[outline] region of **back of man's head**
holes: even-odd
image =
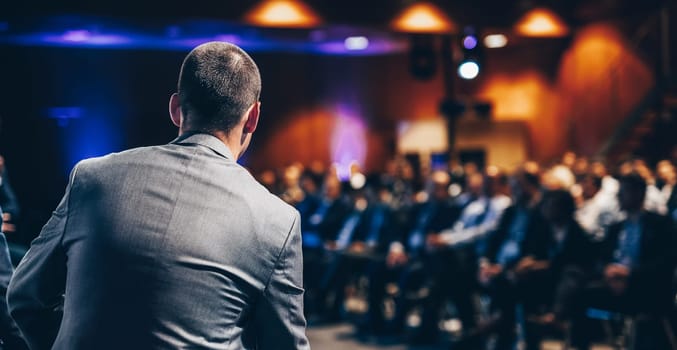
[[[192,50],[185,58],[181,68],[178,84],[178,93],[186,130],[211,132],[216,131],[228,132],[237,124],[248,109],[258,101],[261,89],[261,80],[258,68],[250,56],[237,46],[223,42],[210,42],[201,45]]]

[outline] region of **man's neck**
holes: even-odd
[[[240,138],[237,139],[230,134],[222,131],[213,131],[191,130],[181,130],[180,135],[190,134],[197,133],[202,133],[211,135],[215,137],[225,144],[237,161],[239,157],[241,152]]]

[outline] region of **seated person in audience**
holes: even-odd
[[[300,186],[300,177],[302,169],[302,165],[295,164],[288,166],[284,169],[282,180],[283,189],[279,196],[282,199],[289,204],[295,207],[303,200],[305,196],[304,192]]]
[[[322,271],[317,292],[317,310],[325,320],[331,322],[340,320],[345,296],[345,288],[353,273],[362,262],[352,259],[352,255],[346,255],[351,251],[355,251],[360,244],[358,240],[358,228],[367,217],[368,201],[363,187],[361,188],[351,188],[349,197],[351,207],[349,212],[339,224],[335,237],[325,240],[322,264]],[[331,301],[329,306],[327,300]]]
[[[394,228],[388,248],[385,261],[370,267],[370,285],[369,292],[370,306],[375,303],[381,305],[385,292],[386,285],[390,282],[397,282],[399,292],[396,298],[396,309],[391,331],[399,333],[404,329],[406,318],[411,306],[408,301],[406,294],[413,286],[421,283],[425,275],[424,259],[425,237],[430,232],[436,232],[445,227],[449,226],[458,215],[459,210],[448,192],[450,178],[446,172],[435,172],[432,176],[433,186],[429,198],[411,208],[404,224],[400,224],[398,228]],[[437,331],[437,324],[429,326],[435,330],[424,328],[424,332],[414,340],[428,340],[434,342],[434,336],[429,336]],[[379,309],[374,308],[369,314],[375,324],[375,328],[381,328],[383,324],[382,315]],[[403,219],[396,219],[397,223]]]
[[[351,210],[351,205],[342,194],[342,184],[338,178],[332,175],[328,175],[325,179],[322,194],[315,209],[309,213],[306,217],[302,217],[303,243],[305,247],[312,248],[321,248],[325,242],[335,238],[342,223]]]
[[[439,248],[450,247],[458,247],[469,245],[475,245],[475,249],[480,256],[484,253],[485,245],[484,239],[488,234],[496,229],[499,220],[505,209],[511,205],[511,200],[507,194],[507,176],[494,167],[489,167],[484,178],[479,174],[472,176],[475,180],[468,184],[469,188],[477,194],[476,199],[467,204],[463,209],[459,218],[450,228],[446,229],[435,235],[429,235],[428,242],[431,246]]]
[[[399,211],[390,188],[381,184],[377,184],[373,198],[369,201],[369,205],[364,215],[364,218],[356,228],[355,240],[350,247],[349,252],[356,254],[362,254],[368,259],[384,261],[391,242],[402,239],[400,234],[393,235],[397,227],[407,223],[403,218],[403,214]]]
[[[560,164],[568,168],[573,169],[574,166],[578,157],[574,151],[570,150],[566,150],[562,156],[562,158]]]
[[[476,290],[477,262],[478,252],[483,252],[484,244],[483,240],[487,233],[495,228],[502,213],[510,204],[510,198],[503,194],[501,189],[507,182],[506,177],[498,173],[497,169],[490,167],[487,174],[475,173],[468,176],[466,186],[469,199],[463,207],[459,219],[450,227],[437,233],[429,234],[427,238],[428,266],[425,270],[430,272],[433,280],[432,289],[424,310],[424,321],[434,324],[438,323],[437,316],[447,297],[451,297],[456,307],[463,329],[466,333],[475,326],[475,316],[476,312],[473,301],[473,296]]]
[[[581,194],[581,202],[575,214],[577,220],[593,240],[599,241],[603,239],[606,229],[612,224],[621,220],[622,218],[616,195],[602,190],[603,178],[590,172],[582,178],[580,184]]]
[[[299,187],[303,194],[303,198],[294,206],[299,212],[302,218],[310,216],[317,208],[320,202],[321,192],[320,194],[321,180],[319,182],[316,176],[308,170],[306,170],[301,173],[299,180]]]
[[[353,213],[348,216],[339,233],[338,239],[332,248],[334,252],[322,280],[320,287],[320,295],[328,295],[333,291],[333,302],[328,315],[330,320],[340,318],[341,307],[345,302],[345,291],[352,278],[357,278],[370,270],[366,268],[372,264],[383,264],[390,242],[400,237],[391,237],[397,230],[398,222],[391,207],[392,203],[392,194],[388,188],[382,187],[378,189],[377,196],[368,201],[364,191],[356,191]],[[376,300],[373,304],[369,304],[370,308],[379,308],[383,304],[383,300]]]
[[[663,200],[667,209],[667,214],[677,225],[677,171],[674,164],[667,160],[663,160],[658,163],[657,168],[657,176],[660,183],[660,190],[663,197]]]
[[[414,191],[414,181],[415,175],[412,165],[405,159],[401,158],[397,158],[388,161],[385,166],[385,170],[379,177],[379,182],[389,187],[391,190],[393,197],[393,203],[397,206],[407,206],[412,204],[412,198]]]
[[[587,235],[574,218],[575,204],[571,194],[563,189],[545,192],[541,205],[541,212],[546,223],[540,230],[528,230],[522,245],[522,257],[514,268],[514,273],[517,298],[529,322],[524,323],[525,350],[539,349],[541,341],[540,327],[542,323],[551,324],[555,321],[566,320],[569,316],[568,312],[572,307],[573,299],[584,285],[592,267],[594,253],[593,246]]]
[[[314,312],[313,306],[318,305],[317,293],[321,279],[324,273],[325,251],[325,242],[335,239],[342,224],[351,210],[351,206],[342,195],[342,185],[337,177],[329,175],[325,178],[322,195],[316,208],[308,215],[301,217],[304,261],[304,287],[307,291],[305,295],[307,307],[305,311],[309,314]]]
[[[599,177],[602,179],[602,183],[600,191],[605,195],[611,197],[616,198],[618,191],[619,185],[617,179],[610,175],[605,164],[603,162],[596,160],[591,163],[590,168],[590,172],[597,177]]]
[[[363,273],[369,278],[367,294],[368,309],[366,315],[358,322],[359,331],[364,334],[382,334],[386,329],[384,310],[385,286],[388,280],[387,272],[393,272],[385,267],[385,261],[391,242],[402,241],[403,228],[406,224],[406,211],[396,203],[389,186],[385,184],[377,184],[375,197],[371,200],[363,217],[356,229],[354,241],[345,254],[351,259],[351,263],[346,265],[346,269],[353,273]]]
[[[664,215],[667,214],[667,207],[665,202],[663,199],[663,195],[656,185],[656,179],[652,171],[643,159],[633,159],[633,160],[625,162],[620,166],[620,174],[623,176],[631,173],[640,175],[646,184],[646,192],[644,198],[644,203],[643,205],[645,210]]]
[[[546,170],[543,174],[541,178],[541,183],[543,188],[550,190],[562,189],[566,190],[570,190],[576,183],[576,178],[574,174],[569,167],[562,165],[555,165]]]
[[[596,272],[597,280],[584,289],[575,308],[576,316],[573,320],[571,329],[572,343],[578,349],[588,349],[591,338],[589,319],[586,314],[592,308],[629,315],[648,315],[660,317],[670,310],[674,296],[671,290],[671,279],[675,258],[674,229],[669,218],[643,209],[647,185],[643,177],[636,173],[629,173],[620,178],[619,203],[627,217],[622,222],[612,225],[601,245]],[[636,340],[641,348],[656,349],[662,348],[649,342],[658,340],[654,337],[643,337],[638,333]]]
[[[480,258],[479,273],[479,281],[491,299],[491,317],[477,329],[478,335],[498,334],[496,349],[514,349],[516,338],[515,327],[516,323],[515,308],[517,301],[515,289],[515,276],[514,269],[520,259],[524,256],[522,250],[526,236],[532,237],[548,230],[546,222],[539,209],[539,204],[541,200],[540,175],[538,166],[533,163],[527,163],[510,178],[510,186],[514,204],[506,209],[500,219],[496,230],[490,234],[487,240],[487,248],[484,255]]]
[[[589,158],[583,157],[582,156],[577,158],[571,170],[572,170],[576,179],[576,182],[580,182],[590,171],[590,163],[588,159]]]

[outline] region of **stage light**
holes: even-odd
[[[502,34],[493,34],[485,36],[483,42],[485,47],[490,48],[501,48],[506,46],[508,41],[506,36]]]
[[[569,29],[565,23],[557,14],[550,10],[545,8],[536,8],[526,13],[516,24],[515,27],[516,32],[521,35],[531,37],[562,37],[568,35]]]
[[[480,69],[479,65],[473,61],[464,61],[459,65],[458,70],[458,75],[462,78],[467,80],[471,80],[477,77],[479,73]]]
[[[461,44],[461,51],[462,55],[459,60],[458,73],[460,77],[467,80],[474,79],[479,73],[480,62],[482,62],[484,56],[483,53],[483,47],[478,44],[478,38],[476,29],[472,26],[468,26],[463,29],[464,35]]]
[[[297,0],[264,0],[245,14],[245,21],[250,24],[259,26],[270,27],[306,28],[318,26],[322,22],[320,18],[311,8],[301,1]]]
[[[478,42],[476,37],[472,35],[467,35],[469,36],[465,36],[463,40],[463,47],[468,50],[471,50],[475,48],[476,47]]]
[[[417,2],[406,8],[399,14],[395,17],[390,26],[397,31],[415,33],[448,33],[456,31],[456,26],[446,14],[436,6],[428,2]]]
[[[369,45],[369,39],[363,36],[352,36],[354,37],[349,37],[345,39],[344,44],[346,49],[352,51],[363,50],[367,49]]]

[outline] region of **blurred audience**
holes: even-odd
[[[587,315],[591,308],[628,315],[639,315],[653,317],[669,317],[674,310],[674,292],[672,281],[675,264],[674,225],[669,218],[658,213],[647,210],[645,198],[648,194],[647,175],[636,172],[629,172],[621,177],[618,198],[620,207],[626,215],[623,220],[610,226],[595,260],[597,267],[594,280],[582,293],[577,307],[571,308],[577,313],[572,324],[572,344],[581,349],[587,349],[593,336],[590,331],[595,328],[589,326],[590,320]],[[635,349],[667,349],[669,345],[664,336],[652,332],[648,334],[636,334]],[[662,327],[652,327],[654,332]]]
[[[265,186],[301,211],[302,219],[307,307],[311,322],[354,321],[360,335],[396,335],[411,343],[437,343],[444,330],[457,348],[482,349],[493,343],[493,349],[513,349],[520,340],[525,349],[538,349],[544,334],[572,335],[570,340],[582,350],[598,335],[586,310],[598,308],[632,317],[640,313],[661,316],[674,312],[675,285],[671,284],[675,266],[673,233],[677,224],[677,171],[670,160],[658,162],[655,172],[639,158],[622,163],[614,173],[605,164],[567,152],[558,163],[545,168],[534,162],[526,162],[510,173],[493,166],[482,169],[471,163],[450,162],[449,169],[430,171],[426,165],[415,168],[403,158],[389,160],[381,173],[363,174],[354,163],[345,174],[316,162],[307,167],[297,163],[278,171],[268,170],[259,175]],[[460,322],[452,327],[447,320],[455,318]],[[486,308],[476,301],[489,300]]]

